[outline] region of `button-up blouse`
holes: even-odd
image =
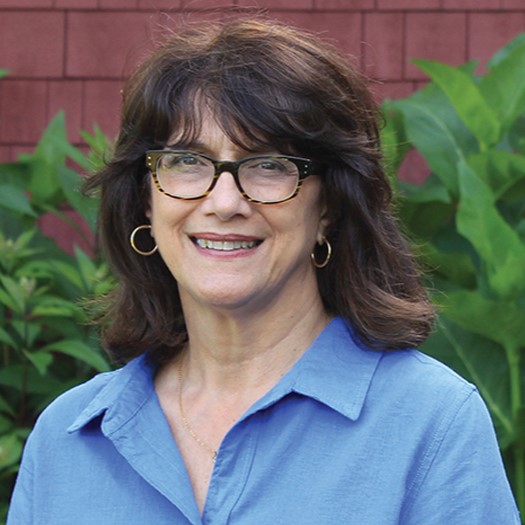
[[[8,525],[416,525],[519,525],[518,513],[505,474],[489,414],[475,387],[435,360],[415,350],[385,352],[370,350],[360,344],[347,323],[336,317],[286,375],[270,391],[249,408],[224,437],[215,462],[203,513],[199,513],[185,465],[161,408],[153,384],[155,369],[143,355],[117,371],[102,374],[59,397],[43,412],[27,442],[8,517]]]

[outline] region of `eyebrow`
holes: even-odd
[[[215,159],[215,156],[208,146],[208,145],[203,142],[198,141],[186,142],[182,141],[180,142],[171,143],[166,145],[165,149],[182,150],[192,151],[196,153],[202,153]],[[286,153],[281,152],[273,148],[269,147],[261,150],[253,151],[239,149],[238,152],[240,154],[239,161],[246,156],[250,156],[256,154],[267,154],[286,155]]]
[[[178,142],[172,143],[166,145],[166,149],[183,150],[188,150],[197,151],[198,150],[205,153],[210,153],[209,149],[205,143],[196,141],[188,142],[180,141],[182,142]]]

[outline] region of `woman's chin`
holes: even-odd
[[[185,309],[192,304],[201,308],[206,308],[212,310],[217,310],[234,311],[238,309],[247,309],[250,304],[256,304],[261,302],[260,295],[253,290],[248,290],[235,286],[222,286],[216,287],[199,288],[199,290],[185,291],[181,291],[181,299]]]

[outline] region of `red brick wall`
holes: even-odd
[[[163,26],[172,27],[183,18],[195,18],[220,15],[226,5],[241,7],[259,6],[267,9],[271,16],[323,33],[356,59],[364,71],[381,82],[374,86],[379,96],[401,97],[409,93],[419,85],[424,77],[409,61],[414,57],[435,59],[458,65],[469,59],[478,59],[483,63],[501,46],[516,34],[525,30],[525,0],[237,0],[233,2],[206,0],[0,0],[0,68],[10,69],[10,75],[0,81],[0,161],[14,160],[21,151],[30,150],[51,117],[60,109],[65,109],[70,140],[80,144],[79,129],[91,130],[96,121],[108,135],[115,134],[122,80],[161,35]]]

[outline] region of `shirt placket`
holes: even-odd
[[[227,525],[232,511],[239,500],[248,482],[255,455],[257,443],[257,427],[259,423],[258,418],[249,417],[238,422],[227,434],[221,444],[215,463],[209,486],[202,519],[203,525]]]

